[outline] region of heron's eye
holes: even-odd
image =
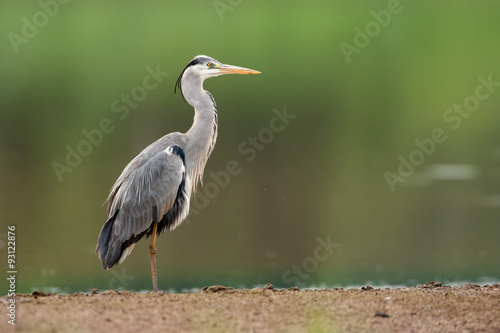
[[[210,62],[207,64],[208,68],[211,68],[215,65],[211,62]]]

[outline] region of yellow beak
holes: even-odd
[[[255,70],[242,67],[234,66],[224,64],[217,68],[221,74],[260,74],[261,72]]]

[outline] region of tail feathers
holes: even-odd
[[[98,239],[98,243],[96,247],[96,252],[102,262],[103,268],[108,270],[117,264],[122,263],[125,259],[132,251],[136,243],[144,236],[145,236],[150,229],[144,231],[137,235],[132,234],[128,236],[124,235],[117,238],[116,234],[120,234],[120,231],[113,230],[116,228],[115,223],[118,219],[119,209],[112,217],[107,220],[102,229]],[[115,237],[112,236],[115,231]]]
[[[115,220],[119,211],[117,211],[112,217],[108,219],[102,228],[101,232],[99,236],[98,243],[96,248],[96,252],[103,264],[103,268],[108,270],[118,263],[122,255],[123,247],[121,242],[117,240],[111,241],[111,237]]]

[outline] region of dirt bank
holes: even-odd
[[[500,284],[481,286],[468,284],[460,287],[443,286],[440,282],[415,287],[390,289],[374,289],[370,287],[349,289],[300,290],[296,289],[278,290],[269,285],[264,288],[240,289],[218,286],[206,287],[195,293],[172,294],[163,292],[156,294],[109,291],[63,295],[38,292],[16,295],[16,332],[222,332],[500,332]],[[0,326],[2,332],[14,331],[3,314]],[[4,295],[0,300],[5,313],[9,299]]]

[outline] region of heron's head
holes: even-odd
[[[201,85],[205,79],[225,74],[258,74],[261,72],[243,67],[234,66],[220,63],[219,61],[211,57],[203,55],[198,55],[192,59],[182,72],[176,82],[174,93],[179,88],[182,94],[186,84],[193,85]]]

